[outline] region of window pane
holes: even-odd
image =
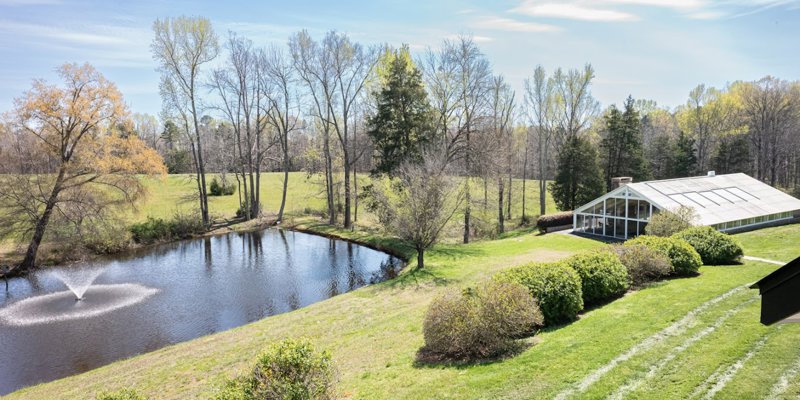
[[[638,218],[641,219],[649,219],[650,203],[644,200],[639,200],[638,205]]]
[[[599,202],[593,206],[592,213],[598,215],[602,215],[603,213],[603,202],[601,201]]]
[[[612,218],[605,218],[604,221],[604,227],[605,229],[604,234],[607,236],[613,236],[614,234],[614,227],[613,223],[614,219]]]
[[[618,218],[614,220],[615,230],[615,232],[614,236],[618,238],[625,238],[625,220],[621,218]]]
[[[616,215],[615,212],[615,199],[612,198],[606,199],[605,204],[606,202],[605,215],[612,215],[610,216]]]
[[[637,236],[637,221],[632,220],[628,220],[627,224],[628,226],[627,234],[627,238],[631,238]]]
[[[625,217],[625,209],[626,205],[625,203],[625,199],[616,199],[616,215],[620,217]]]
[[[639,227],[639,235],[643,235],[646,234],[646,227],[648,223],[646,222],[640,222],[638,223]]]
[[[634,199],[628,199],[628,211],[627,218],[634,219],[638,219],[638,201]]]

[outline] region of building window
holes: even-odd
[[[605,200],[605,215],[612,216],[616,215],[615,212],[615,200],[614,198],[610,198]]]
[[[625,219],[620,218],[616,218],[614,220],[615,232],[614,237],[619,238],[625,239]]]
[[[626,200],[624,199],[616,199],[616,216],[622,217],[624,218],[626,214],[625,215],[626,209]]]

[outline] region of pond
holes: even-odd
[[[155,246],[110,259],[97,261],[87,265],[48,268],[26,277],[10,279],[7,293],[0,280],[0,395],[34,384],[53,380],[89,370],[117,360],[255,321],[268,316],[290,311],[369,284],[393,278],[402,267],[402,261],[385,253],[347,242],[298,232],[270,229],[262,232],[238,233]],[[79,302],[65,284],[77,285],[71,278],[93,282]]]

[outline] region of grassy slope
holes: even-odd
[[[49,398],[55,392],[62,398],[85,398],[87,393],[130,386],[156,398],[206,398],[225,377],[244,371],[259,350],[274,339],[290,336],[309,336],[322,346],[331,349],[339,367],[343,395],[362,398],[551,398],[650,336],[675,322],[709,299],[756,280],[775,269],[774,265],[752,262],[736,266],[702,267],[700,277],[673,280],[630,294],[603,307],[588,312],[576,323],[537,334],[532,347],[515,358],[500,362],[464,367],[429,367],[413,365],[415,351],[421,344],[421,318],[432,296],[446,286],[464,287],[511,265],[528,261],[558,258],[575,251],[599,246],[595,241],[551,233],[545,236],[527,235],[463,246],[440,246],[430,253],[430,267],[426,271],[405,275],[397,280],[357,290],[300,310],[126,360],[81,375],[23,390],[10,398]],[[690,398],[718,385],[718,395],[724,398],[761,398],[769,393],[780,375],[800,358],[800,349],[795,344],[800,334],[800,325],[764,327],[758,323],[759,302],[755,291],[742,289],[692,318],[684,331],[677,331],[622,362],[579,395],[599,398],[613,393],[623,384],[633,388],[627,395],[636,398]],[[738,235],[748,254],[787,260],[800,254],[794,245],[800,237],[800,224]],[[796,379],[790,381],[787,394],[800,395],[800,383]],[[730,381],[723,386],[713,377],[730,375]],[[369,236],[361,235],[360,240],[371,240]],[[767,237],[772,245],[762,246]]]

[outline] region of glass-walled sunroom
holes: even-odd
[[[601,198],[576,210],[574,217],[574,232],[609,237],[625,240],[645,233],[645,229],[650,217],[659,210],[646,200],[638,198],[634,192],[624,190],[606,198]]]

